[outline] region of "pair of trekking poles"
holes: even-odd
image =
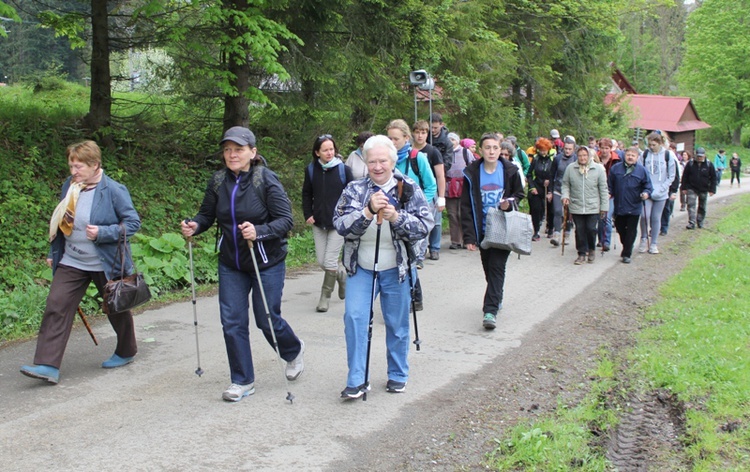
[[[251,254],[254,270],[257,279],[260,292],[270,328],[273,344],[273,348],[276,352],[282,368],[282,374],[284,378],[287,389],[287,394],[286,399],[292,404],[295,397],[292,393],[289,387],[289,380],[286,376],[285,371],[285,362],[281,356],[278,345],[271,315],[268,305],[255,253],[253,249],[253,241],[247,240],[248,247]],[[195,279],[194,274],[193,251],[193,237],[187,237],[189,253],[189,260],[191,280],[192,303],[193,307],[195,334],[197,361],[198,365],[195,374],[200,377],[204,372],[200,365],[200,355],[198,331],[198,323],[196,301]],[[186,224],[190,220],[185,220]]]

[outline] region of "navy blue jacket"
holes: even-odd
[[[614,211],[614,215],[640,215],[643,207],[640,195],[645,192],[650,196],[654,190],[647,170],[641,163],[636,163],[632,172],[626,175],[625,162],[617,162],[610,170],[608,178],[609,195],[613,198]]]
[[[217,221],[222,233],[219,245],[219,260],[226,265],[240,271],[253,272],[252,258],[246,241],[237,226],[247,220],[256,227],[256,239],[253,248],[256,254],[260,269],[273,266],[285,259],[287,252],[287,233],[292,229],[293,223],[291,204],[283,186],[274,172],[261,165],[257,165],[250,168],[249,172],[241,172],[237,175],[226,168],[214,173],[209,182],[200,209],[194,220],[198,225],[195,235],[207,230]]]

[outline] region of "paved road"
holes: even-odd
[[[256,370],[256,393],[236,404],[221,401],[221,392],[230,384],[216,297],[198,299],[202,377],[195,376],[196,358],[192,307],[188,301],[145,312],[135,318],[140,351],[133,365],[111,371],[99,367],[115,348],[112,330],[106,322],[93,326],[101,346],[95,347],[82,327],[74,329],[62,367],[60,385],[53,386],[22,376],[17,369],[32,360],[35,342],[18,343],[0,350],[0,462],[4,471],[173,470],[327,470],[333,462],[354,457],[360,452],[349,446],[350,440],[381,431],[438,390],[496,360],[519,345],[522,337],[568,300],[580,294],[611,266],[619,263],[618,251],[611,252],[592,265],[574,266],[575,249],[568,245],[564,257],[544,239],[535,244],[532,256],[508,260],[505,306],[495,331],[482,330],[481,302],[485,284],[478,253],[443,250],[440,261],[428,261],[420,274],[425,292],[425,309],[418,318],[423,350],[410,353],[411,375],[405,394],[387,394],[383,319],[376,314],[371,370],[373,389],[367,401],[341,402],[338,394],[345,385],[346,367],[341,300],[333,299],[329,313],[314,312],[322,276],[317,272],[286,279],[282,308],[285,317],[307,344],[306,371],[290,387],[296,398],[293,405],[286,401],[286,389],[280,363],[257,329],[250,331]],[[540,275],[554,273],[561,283],[546,284],[540,292]],[[673,225],[685,224],[685,213],[677,213]],[[728,183],[714,200],[729,194]],[[646,254],[634,257],[634,267],[642,257],[660,257]]]

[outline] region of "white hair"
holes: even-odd
[[[398,158],[396,149],[390,138],[384,135],[375,135],[367,139],[363,146],[362,152],[364,157],[365,162],[367,162],[368,152],[377,147],[384,147],[389,151],[388,154],[395,166]]]

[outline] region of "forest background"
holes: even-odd
[[[553,128],[580,138],[611,136],[630,142],[634,132],[627,127],[629,110],[605,106],[603,98],[610,91],[613,66],[619,68],[640,93],[689,96],[711,128],[697,135],[703,145],[747,145],[746,127],[750,100],[750,0],[711,0],[692,2],[661,0],[562,0],[555,2],[528,0],[340,0],[218,1],[152,0],[97,1],[61,0],[0,0],[0,83],[0,141],[0,341],[26,336],[38,327],[51,274],[44,263],[47,250],[47,222],[68,171],[63,149],[72,142],[91,137],[103,145],[106,173],[128,186],[144,224],[134,243],[134,255],[159,299],[167,300],[190,282],[184,241],[177,233],[179,219],[195,214],[209,174],[221,166],[217,143],[224,129],[239,124],[250,127],[259,138],[258,149],[281,178],[294,203],[296,225],[291,240],[291,265],[311,261],[312,245],[300,212],[301,183],[314,139],[321,134],[335,135],[343,157],[353,150],[352,138],[363,129],[380,133],[392,118],[427,119],[428,103],[415,103],[409,72],[423,68],[436,79],[432,108],[443,114],[449,129],[473,138],[490,129],[516,135],[524,148]],[[213,235],[201,238],[196,259],[196,279],[205,284],[216,282]],[[83,303],[88,313],[98,308],[94,289]]]

